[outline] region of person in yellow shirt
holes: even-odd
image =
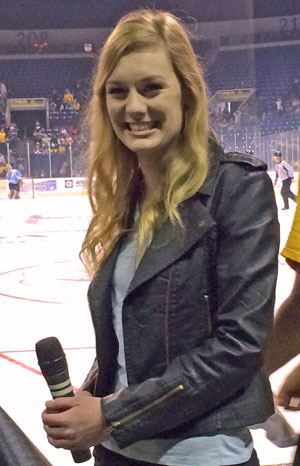
[[[279,308],[276,314],[274,324],[274,329],[271,342],[267,349],[264,368],[269,375],[278,369],[298,354],[300,353],[300,203],[298,194],[298,200],[291,230],[286,244],[281,253],[285,257],[288,264],[296,273],[293,288],[289,296],[282,304]],[[288,376],[281,387],[277,397],[278,404],[287,407],[291,407],[290,402],[293,408],[300,409],[300,363]],[[300,193],[300,176],[299,174],[298,185],[298,193]]]
[[[286,258],[287,263],[296,271],[300,272],[300,203],[298,199],[295,213],[291,231],[286,244],[281,254]],[[298,198],[299,200],[300,186],[300,175],[299,173],[298,186]]]
[[[2,125],[2,127],[0,127],[0,153],[6,154],[7,153],[6,142],[7,144],[7,139],[5,129]]]
[[[73,110],[79,110],[80,108],[80,103],[75,99],[74,98],[73,106]]]
[[[5,129],[6,128],[2,127],[0,129],[0,144],[5,144],[7,142]]]
[[[64,94],[63,101],[65,109],[72,109],[73,107],[74,100],[74,96],[73,95],[69,89],[66,89]]]

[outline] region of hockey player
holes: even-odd
[[[9,199],[18,199],[20,198],[19,194],[22,181],[22,174],[20,170],[16,169],[13,168],[13,164],[12,163],[12,167],[7,174],[6,177],[9,183],[9,196],[8,194]]]

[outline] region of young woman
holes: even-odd
[[[271,390],[261,368],[266,337],[272,322],[278,251],[278,225],[272,184],[266,172],[265,164],[251,156],[240,154],[225,154],[209,129],[205,84],[188,36],[179,21],[168,12],[141,10],[126,15],[118,24],[102,48],[89,113],[91,133],[89,183],[89,194],[93,215],[82,249],[82,256],[94,276],[89,291],[89,301],[96,336],[98,375],[95,380],[93,370],[80,393],[73,399],[59,399],[48,402],[43,421],[50,443],[58,448],[77,449],[93,446],[97,466],[158,464],[183,466],[258,465],[248,425],[264,421],[273,411]]]

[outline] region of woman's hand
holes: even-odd
[[[296,409],[300,409],[300,365],[297,365],[294,369],[286,378],[276,398],[276,403],[281,406],[288,407]],[[295,404],[298,398],[298,408]],[[292,399],[293,399],[291,406],[290,404]]]
[[[92,397],[87,391],[78,391],[74,397],[59,398],[46,402],[46,409],[42,414],[42,419],[49,443],[57,448],[62,448],[70,450],[76,450],[88,448],[97,445],[107,437],[105,433],[106,423],[101,410],[101,399],[97,397]]]

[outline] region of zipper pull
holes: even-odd
[[[155,400],[144,407],[126,416],[122,419],[118,421],[113,421],[105,430],[105,432],[108,436],[112,434],[116,429],[120,427],[127,422],[132,420],[156,407],[168,399],[184,389],[184,386],[181,384]]]

